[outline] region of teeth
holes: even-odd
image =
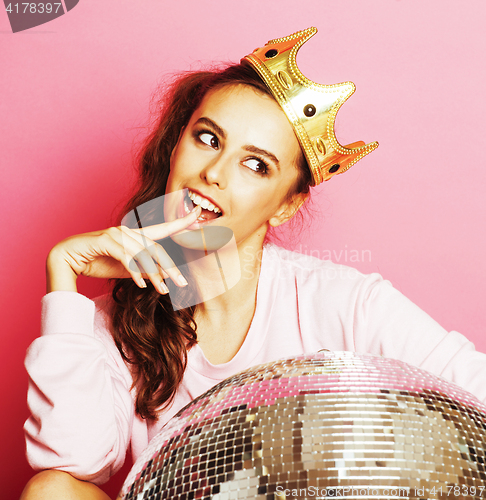
[[[206,199],[196,194],[189,190],[188,191],[188,195],[190,199],[195,203],[193,204],[199,205],[203,208],[207,210],[213,211],[216,213],[221,213],[221,210]]]

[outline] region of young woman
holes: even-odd
[[[367,276],[349,268],[286,251],[266,242],[268,230],[293,218],[308,196],[311,186],[347,168],[371,149],[361,143],[348,150],[338,145],[333,136],[306,142],[304,133],[313,130],[312,119],[327,108],[306,100],[297,124],[291,120],[292,109],[286,107],[285,90],[292,91],[296,74],[295,52],[312,33],[307,30],[282,39],[222,71],[192,73],[180,78],[170,91],[164,111],[140,158],[140,189],[124,209],[136,223],[70,237],[56,245],[47,258],[47,294],[43,299],[42,336],[29,347],[26,363],[30,378],[29,403],[32,415],[25,425],[28,459],[39,472],[26,486],[21,499],[108,498],[98,487],[122,466],[129,446],[135,459],[158,431],[181,407],[220,381],[250,366],[284,357],[326,349],[368,352],[400,359],[449,378],[486,401],[486,390],[481,381],[486,374],[486,356],[475,351],[471,343],[456,332],[448,333],[376,274]],[[92,301],[76,292],[76,277],[81,275],[114,279],[113,294]],[[328,87],[337,105],[328,107],[331,120],[350,90]],[[278,88],[272,88],[271,60],[276,60]],[[157,211],[151,203],[162,198],[164,207]],[[306,99],[316,96],[304,88]]]

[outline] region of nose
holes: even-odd
[[[230,159],[226,155],[222,154],[217,157],[218,158],[213,158],[211,162],[205,166],[205,167],[201,172],[201,177],[206,183],[211,184],[217,185],[218,189],[223,189],[227,186],[230,173]]]

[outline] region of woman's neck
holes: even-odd
[[[184,252],[187,258],[191,277],[190,285],[194,286],[197,290],[197,316],[202,316],[208,319],[213,316],[226,317],[233,315],[240,309],[247,309],[250,303],[254,304],[256,299],[256,292],[260,273],[263,244],[256,245],[248,243],[239,246],[229,244],[217,251],[205,253]]]
[[[199,345],[207,359],[214,364],[219,364],[227,362],[233,358],[239,350],[245,339],[252,322],[256,307],[256,301],[261,265],[262,248],[256,253],[252,247],[245,246],[238,249],[239,272],[241,276],[236,284],[223,293],[203,302],[197,304],[194,318],[197,325],[197,337]]]

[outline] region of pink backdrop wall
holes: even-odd
[[[298,250],[352,265],[366,272],[378,271],[447,328],[460,330],[486,352],[484,304],[486,269],[484,261],[486,212],[485,205],[486,170],[483,149],[486,126],[485,70],[486,38],[484,34],[485,0],[396,0],[356,0],[254,1],[171,2],[153,1],[83,0],[67,15],[28,31],[12,35],[5,11],[0,7],[0,144],[2,243],[1,302],[3,326],[1,441],[0,472],[3,498],[16,498],[32,472],[25,461],[22,426],[27,416],[23,359],[26,348],[38,334],[40,299],[44,292],[44,260],[50,248],[66,236],[111,225],[114,209],[124,200],[133,180],[131,156],[147,121],[150,96],[164,74],[222,60],[234,61],[268,40],[315,24],[320,31],[301,51],[298,62],[305,75],[325,84],[354,80],[358,91],[338,114],[337,134],[342,143],[379,140],[380,148],[347,172],[314,190],[315,223],[296,245]],[[91,297],[101,292],[101,284],[81,281],[81,291]],[[106,487],[113,495],[119,483]]]

